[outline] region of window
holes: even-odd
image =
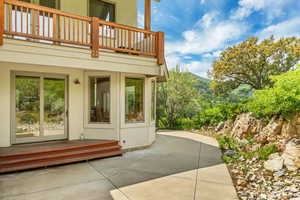
[[[111,3],[108,3],[104,1],[98,0],[90,0],[89,11],[90,18],[91,17],[97,17],[101,19],[102,20],[113,22],[115,22],[115,5]]]
[[[22,0],[20,1],[31,3],[35,3],[40,5],[43,6],[56,9],[59,9],[59,0]]]
[[[110,123],[110,77],[89,77],[89,123]]]
[[[58,9],[59,9],[59,2],[58,4],[59,0],[39,0],[39,5],[51,8]]]
[[[125,119],[126,123],[135,123],[144,122],[144,79],[136,78],[125,78]]]
[[[151,121],[155,121],[156,117],[156,84],[155,80],[152,80],[151,83]]]

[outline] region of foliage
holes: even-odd
[[[211,108],[209,108],[198,113],[198,115],[196,120],[196,124],[200,127],[207,125],[215,125],[223,121],[225,121],[231,119],[235,119],[236,116],[240,114],[244,111],[244,107],[243,104],[239,103],[220,103]]]
[[[251,159],[255,157],[261,160],[267,160],[270,155],[277,152],[278,150],[276,146],[272,144],[273,145],[263,146],[261,147],[256,150],[250,151],[246,151],[244,147],[250,145],[250,146],[255,145],[253,139],[254,138],[248,138],[246,143],[241,142],[236,139],[232,137],[226,136],[220,136],[218,137],[217,138],[217,142],[218,140],[221,149],[226,150],[233,150],[237,153],[231,156],[225,155],[222,157],[224,161],[224,162],[229,163],[234,162],[240,159],[240,158],[247,159]]]
[[[275,115],[280,115],[286,117],[290,116],[292,114],[300,111],[300,67],[296,70],[285,73],[281,75],[273,76],[271,78],[274,82],[274,87],[268,88],[263,90],[259,90],[255,91],[254,96],[251,101],[247,105],[247,109],[251,112],[253,112],[256,116],[260,118],[265,117],[269,117]]]
[[[162,125],[166,128],[174,129],[178,123],[179,120],[184,118],[188,119],[192,119],[200,109],[198,104],[199,96],[199,91],[194,87],[198,81],[191,73],[187,72],[182,72],[178,65],[175,69],[170,71],[169,76],[168,82],[159,84],[158,88],[157,99],[157,114],[158,124]]]
[[[177,120],[176,123],[176,128],[180,130],[190,130],[194,128],[195,127],[195,123],[194,120],[187,118],[181,118]]]
[[[218,137],[217,138],[217,142],[218,140],[221,149],[226,150],[233,150],[238,151],[240,149],[240,145],[241,145],[235,138],[227,136],[220,136]]]
[[[222,52],[219,59],[214,62],[212,71],[210,73],[213,79],[212,87],[215,92],[219,94],[226,93],[242,85],[248,85],[255,89],[261,89],[272,86],[272,80],[270,79],[270,75],[277,75],[288,71],[294,67],[300,59],[300,39],[292,37],[290,38],[283,38],[279,40],[275,40],[273,36],[260,42],[258,38],[253,37],[235,46],[229,48]]]
[[[258,158],[262,160],[267,160],[271,154],[276,153],[278,151],[276,146],[274,145],[270,145],[268,146],[264,146],[258,149]]]

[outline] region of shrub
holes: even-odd
[[[194,128],[195,126],[195,124],[193,120],[188,118],[181,118],[177,120],[176,121],[176,129],[185,130],[190,130]]]
[[[225,121],[231,119],[235,119],[235,117],[245,111],[244,105],[239,103],[221,103],[223,104],[218,104],[214,107],[213,108],[209,108],[203,111],[198,113],[198,115],[195,121],[196,121],[196,124],[200,127],[207,125],[215,125],[223,121]]]
[[[247,109],[254,114],[257,118],[269,118],[275,115],[280,115],[287,118],[291,115],[295,113],[300,111],[300,72],[299,68],[296,70],[292,71],[279,75],[270,77],[274,82],[274,87],[255,91],[253,99],[247,104]]]
[[[218,140],[221,149],[226,150],[233,150],[237,151],[239,150],[241,145],[235,138],[226,136],[221,136],[217,137],[217,142]]]
[[[262,160],[267,160],[270,155],[277,152],[278,151],[276,146],[274,145],[268,145],[270,146],[265,146],[258,149],[258,158]]]

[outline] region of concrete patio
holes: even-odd
[[[238,199],[236,193],[226,166],[221,159],[221,153],[215,140],[211,138],[187,132],[162,132],[157,135],[157,141],[150,147],[146,149],[126,153],[123,157],[117,157],[62,166],[4,175],[0,176],[0,199],[3,200],[68,200],[66,199],[79,200],[157,200],[165,199],[172,200],[216,200],[220,199],[225,200],[229,200]]]

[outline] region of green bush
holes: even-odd
[[[254,114],[257,118],[269,118],[275,115],[280,115],[287,118],[291,115],[295,113],[300,111],[300,72],[299,68],[296,70],[292,71],[279,75],[270,77],[274,82],[274,87],[255,91],[254,96],[251,101],[247,105],[247,109]]]
[[[176,121],[176,129],[183,130],[190,130],[194,128],[195,126],[195,124],[193,120],[188,118],[181,118],[177,120]]]
[[[226,150],[232,150],[239,151],[241,145],[235,138],[226,136],[220,136],[218,137],[217,138],[217,142],[218,140],[221,149]]]
[[[217,104],[215,107],[206,109],[206,110],[199,112],[195,122],[199,128],[200,127],[207,125],[215,125],[223,121],[225,121],[231,119],[235,119],[235,117],[245,111],[244,105],[239,103],[223,103],[221,104]]]
[[[258,158],[262,160],[267,160],[270,155],[277,152],[278,151],[275,145],[268,145],[270,146],[266,146],[259,148],[257,152],[258,152]]]

